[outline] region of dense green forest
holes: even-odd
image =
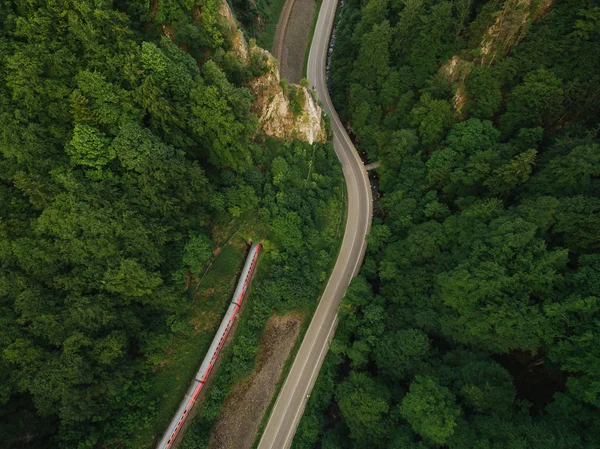
[[[135,447],[133,437],[151,426],[160,404],[148,398],[154,375],[174,335],[185,330],[191,291],[183,293],[190,276],[198,274],[212,257],[211,227],[250,215],[257,217],[271,239],[265,260],[272,272],[256,287],[259,293],[253,301],[251,329],[236,351],[231,372],[234,379],[249,371],[261,326],[273,310],[284,311],[304,306],[325,278],[341,212],[341,173],[330,145],[257,140],[258,122],[251,112],[252,96],[245,83],[266,70],[265,61],[256,56],[246,67],[231,52],[230,31],[220,20],[218,0],[163,0],[159,2],[107,0],[19,0],[0,3],[0,447],[49,448]]]
[[[297,434],[294,449],[370,448],[587,449],[600,447],[600,43],[600,9],[593,0],[526,1],[504,0],[345,0],[338,16],[330,79],[334,102],[368,160],[380,160],[378,207],[362,272],[352,283],[339,309],[339,328]]]

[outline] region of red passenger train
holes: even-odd
[[[202,364],[195,377],[194,380],[159,444],[156,449],[167,449],[171,447],[205,383],[214,365],[245,297],[257,262],[258,256],[262,249],[261,243],[254,243],[252,245],[230,305],[212,342]]]

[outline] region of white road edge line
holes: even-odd
[[[320,91],[324,93],[322,100],[327,107],[335,125],[333,144],[340,149],[336,153],[341,162],[345,179],[347,174],[351,182],[347,182],[349,202],[352,188],[354,195],[355,215],[359,216],[363,201],[361,193],[366,195],[366,223],[360,227],[361,219],[350,223],[350,201],[348,205],[348,215],[346,225],[346,231],[354,232],[352,238],[346,239],[349,235],[345,233],[340,252],[315,313],[318,309],[331,286],[331,281],[344,246],[344,239],[351,246],[345,250],[347,257],[351,257],[355,251],[357,238],[364,229],[364,236],[360,242],[360,246],[353,269],[350,273],[349,284],[358,272],[366,251],[366,237],[371,224],[372,193],[369,179],[364,164],[345,130],[333,105],[327,89],[325,68],[327,59],[328,49],[334,23],[337,0],[324,0],[328,5],[322,5],[323,16],[317,19],[317,30],[322,29],[311,47],[316,51],[312,64],[309,54],[309,77],[314,80]],[[338,281],[331,294],[332,299],[320,319],[314,314],[306,334],[311,331],[310,325],[315,325],[311,337],[301,344],[299,351],[303,349],[302,345],[306,342],[304,364],[308,359],[310,354],[318,343],[322,328],[331,312],[333,311],[334,317],[321,350],[303,392],[302,399],[291,423],[282,446],[275,449],[287,449],[293,440],[299,418],[306,405],[306,395],[313,387],[331,341],[333,333],[338,323],[337,312],[340,303],[335,298],[340,287],[344,285],[347,271],[342,268]],[[259,442],[259,449],[265,440],[269,423],[272,419],[278,423],[276,429],[270,432],[273,437],[268,449],[272,449],[282,426],[297,396],[296,391],[303,377],[303,368],[288,389],[286,384],[299,363],[298,352],[276,401]],[[286,401],[285,410],[277,417],[272,413]],[[363,192],[359,187],[357,176],[362,178]],[[315,69],[314,60],[321,64]],[[282,398],[285,389],[288,397]]]
[[[326,344],[320,351],[318,359],[319,361],[324,360],[325,353],[328,352],[329,346],[331,341],[332,333],[336,326],[338,321],[336,316],[331,325],[326,338]],[[312,370],[308,385],[303,394],[305,398],[309,390],[312,390],[313,385],[316,378],[315,374],[318,374],[317,369],[321,367],[323,363],[317,363]],[[297,427],[292,426],[288,432],[284,441],[284,447],[288,447],[288,442],[290,439],[290,433],[292,437],[295,436],[295,431]],[[303,401],[303,405],[297,410],[294,416],[293,423],[297,420],[299,414],[304,411],[307,401]]]

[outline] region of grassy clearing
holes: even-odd
[[[229,294],[235,283],[236,277],[244,259],[245,254],[230,244],[221,252],[206,277],[203,283],[206,288],[199,291],[194,302],[193,312],[189,318],[190,329],[186,332],[175,337],[171,348],[167,353],[167,358],[164,365],[157,374],[152,395],[160,398],[160,405],[158,409],[157,429],[165,429],[178,406],[209,347],[220,321],[220,317],[224,314],[230,300]]]
[[[307,68],[308,60],[316,26],[317,21],[322,3],[322,0],[316,0],[316,8],[308,39],[307,46],[304,58],[302,75],[305,79],[307,76]]]
[[[248,30],[248,34],[256,39],[257,45],[272,52],[275,33],[278,21],[285,2],[285,0],[256,0],[256,6],[263,21],[262,25],[256,26],[255,24],[252,28]]]

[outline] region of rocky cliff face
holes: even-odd
[[[553,4],[554,0],[507,0],[501,10],[497,12],[495,21],[485,32],[477,49],[466,58],[455,56],[442,66],[441,72],[454,88],[453,106],[457,114],[461,114],[463,108],[467,101],[466,91],[464,83],[475,64],[488,65],[503,57],[525,37],[530,23],[534,21],[549,11]]]
[[[290,85],[292,89],[284,89],[281,82],[277,60],[267,51],[254,45],[248,46],[241,31],[237,25],[227,2],[223,1],[219,11],[228,24],[232,32],[233,52],[247,66],[253,57],[264,58],[268,69],[266,73],[251,80],[249,87],[255,98],[253,111],[259,119],[260,131],[263,136],[274,137],[285,139],[297,139],[311,143],[326,140],[321,108],[307,88],[296,85]],[[288,91],[299,91],[303,92],[295,97],[301,99],[299,111],[293,111]]]
[[[487,30],[482,39],[479,50],[482,64],[491,64],[497,57],[505,55],[521,41],[526,35],[529,24],[547,12],[551,7],[554,0],[508,0],[505,3],[494,24]]]
[[[455,111],[460,115],[463,108],[467,102],[466,91],[464,84],[464,82],[469,74],[475,62],[468,61],[456,56],[455,56],[445,64],[441,69],[442,72],[446,77],[450,84],[454,86],[453,106]]]

